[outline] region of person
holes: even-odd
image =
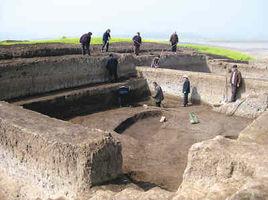
[[[184,75],[183,77],[184,81],[183,86],[183,91],[182,91],[184,96],[183,101],[183,107],[189,106],[188,105],[188,96],[190,92],[190,83],[189,79],[187,75]]]
[[[82,54],[85,55],[87,51],[88,55],[90,55],[90,45],[92,33],[91,32],[87,32],[89,33],[84,34],[80,37],[80,41],[82,48]]]
[[[111,37],[110,33],[111,31],[109,28],[103,35],[103,39],[102,52],[103,52],[106,46],[106,52],[108,52],[109,48],[109,42]]]
[[[157,56],[152,60],[151,67],[156,68],[160,67],[159,66],[160,60],[160,55]]]
[[[237,93],[239,88],[241,85],[242,78],[241,73],[237,68],[237,65],[234,65],[232,68],[232,74],[231,72],[230,82],[232,91],[231,102],[235,102],[237,97]]]
[[[171,35],[170,40],[171,48],[172,52],[176,52],[177,50],[177,45],[179,41],[178,36],[176,32],[175,32]]]
[[[128,106],[128,98],[130,91],[130,87],[128,86],[121,86],[120,88],[119,86],[118,93],[118,99],[120,107],[127,106]]]
[[[110,78],[113,81],[111,82],[116,82],[118,81],[118,77],[117,72],[118,62],[117,58],[114,57],[112,53],[111,55],[110,53],[109,58],[107,62],[106,69],[108,70]]]
[[[142,43],[142,39],[139,32],[136,33],[138,34],[134,36],[132,40],[133,40],[134,46],[134,53],[137,55],[139,55],[140,51],[140,47]]]
[[[153,82],[154,90],[155,90],[155,94],[153,96],[154,100],[155,98],[155,103],[157,107],[161,107],[161,103],[164,99],[164,97],[162,89],[156,82]]]

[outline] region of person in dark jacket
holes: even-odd
[[[118,77],[117,72],[118,62],[117,58],[114,57],[113,54],[110,54],[109,57],[106,67],[107,71],[108,70],[110,77],[112,81],[112,82],[116,82],[118,81]]]
[[[120,88],[119,86],[118,93],[118,97],[119,105],[120,107],[127,106],[128,106],[128,102],[130,90],[130,87],[128,86],[121,86]]]
[[[80,37],[80,41],[82,48],[82,54],[85,55],[87,51],[88,55],[90,55],[90,45],[92,33],[91,32],[87,32],[89,33],[84,34]]]
[[[177,50],[177,45],[179,41],[178,36],[176,32],[175,32],[171,35],[170,40],[170,41],[172,52],[176,52]]]
[[[162,89],[156,82],[153,82],[155,93],[152,97],[154,98],[156,106],[159,107],[161,107],[161,103],[164,99],[164,97]]]
[[[103,53],[105,46],[106,48],[106,52],[108,52],[109,48],[109,42],[111,37],[110,33],[111,31],[109,28],[103,35],[103,40],[102,51]]]
[[[232,68],[232,74],[231,72],[230,82],[232,91],[231,102],[235,102],[237,97],[237,93],[239,88],[241,85],[242,79],[241,72],[237,69],[237,65],[234,65]]]
[[[140,47],[142,43],[142,39],[139,32],[136,33],[138,34],[134,36],[132,40],[133,40],[134,49],[134,53],[137,55],[139,55],[140,51]]]
[[[190,83],[189,79],[187,75],[184,75],[183,77],[184,81],[183,86],[183,90],[182,90],[184,97],[183,101],[183,105],[184,107],[188,106],[188,96],[190,92]]]

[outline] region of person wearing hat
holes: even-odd
[[[87,32],[89,33],[84,34],[80,37],[80,41],[82,48],[82,54],[85,55],[87,51],[88,55],[90,55],[90,45],[92,33],[91,32]]]
[[[183,75],[183,81],[184,81],[183,85],[183,89],[182,91],[184,96],[183,101],[183,105],[184,107],[188,106],[188,96],[190,92],[190,83],[189,79],[187,75]]]
[[[109,29],[108,28],[104,34],[103,33],[103,38],[102,53],[104,50],[106,46],[106,52],[108,52],[109,48],[109,43],[111,36],[110,34],[111,30]]]
[[[137,35],[136,35],[132,38],[134,47],[134,53],[137,55],[139,55],[140,51],[140,47],[142,43],[142,39],[139,32],[137,32]]]
[[[154,86],[155,93],[152,97],[154,98],[156,106],[159,107],[161,107],[161,103],[164,99],[164,97],[162,89],[156,82],[153,82],[153,86]]]
[[[111,81],[112,82],[117,82],[118,80],[118,76],[117,72],[118,62],[117,58],[113,56],[115,55],[111,54],[110,53],[109,58],[106,65],[106,69],[108,70]]]
[[[175,32],[170,36],[170,40],[171,48],[172,52],[176,52],[177,50],[177,45],[179,41],[179,40],[178,36],[176,32]]]
[[[230,82],[232,91],[231,102],[235,102],[237,97],[237,93],[239,88],[241,85],[242,79],[241,72],[237,69],[237,65],[234,65],[232,68],[232,74],[231,72]]]

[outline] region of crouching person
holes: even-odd
[[[183,78],[184,81],[183,86],[183,91],[182,91],[184,96],[183,101],[183,107],[189,106],[188,105],[188,96],[190,92],[190,83],[189,79],[187,75],[184,75]]]
[[[151,66],[153,68],[158,68],[160,63],[160,55],[156,56],[152,61]]]
[[[156,82],[153,82],[153,86],[154,86],[155,93],[152,97],[154,98],[156,106],[159,107],[161,107],[161,103],[164,99],[164,97],[162,89]]]
[[[121,107],[130,105],[129,104],[128,98],[129,100],[130,87],[126,86],[121,86],[120,88],[119,86],[118,93],[118,98],[119,106]]]

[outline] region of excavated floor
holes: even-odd
[[[132,181],[138,184],[143,185],[159,186],[170,191],[176,191],[182,180],[182,176],[187,163],[187,159],[188,149],[195,143],[212,138],[218,135],[222,135],[233,139],[237,138],[238,135],[252,120],[239,117],[230,117],[211,111],[210,107],[203,105],[197,105],[185,108],[181,107],[165,108],[160,109],[153,107],[143,108],[145,107],[132,107],[113,109],[88,115],[80,116],[70,119],[70,122],[83,125],[92,128],[97,128],[107,130],[115,130],[121,123],[125,123],[125,127],[118,135],[115,131],[113,135],[120,140],[122,144],[123,164],[124,173],[129,176]],[[200,124],[192,125],[189,121],[189,112],[195,112],[200,120]],[[168,122],[162,123],[158,122],[162,116],[166,116]],[[142,113],[141,117],[138,113]],[[128,120],[131,123],[127,124]]]

